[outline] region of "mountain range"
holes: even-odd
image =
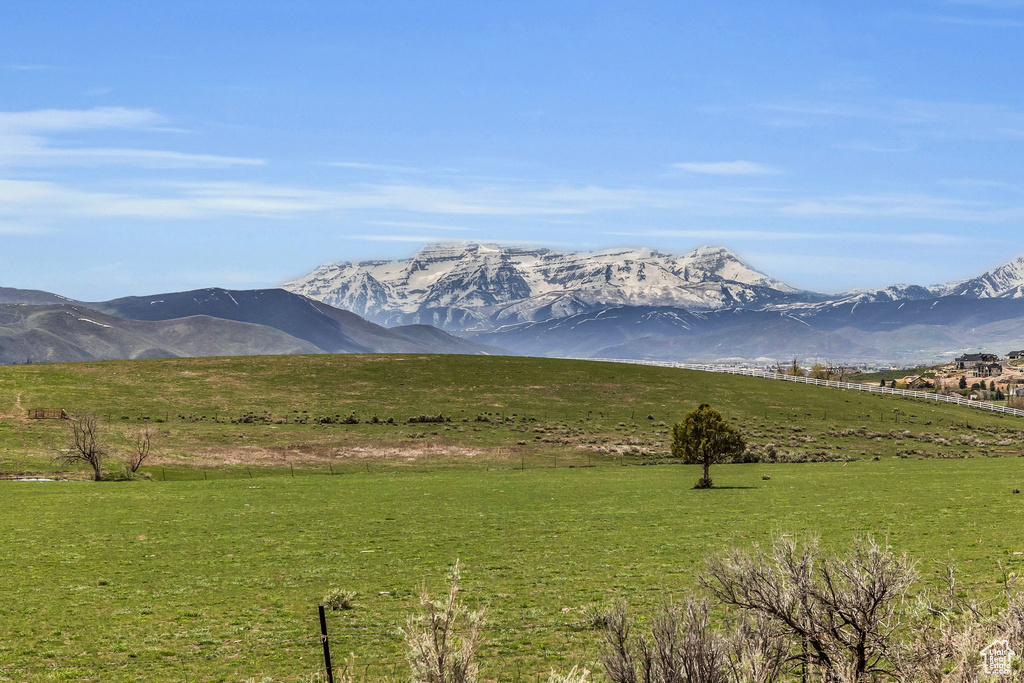
[[[148,296],[127,297],[105,302],[80,302],[46,292],[1,288],[0,297],[0,345],[0,363],[46,362],[191,356],[382,352],[483,354],[503,352],[426,326],[413,325],[387,329],[356,315],[281,289],[251,290],[208,289]]]
[[[430,324],[473,340],[524,354],[710,361],[729,359],[762,360],[799,356],[855,362],[921,362],[941,359],[983,346],[1024,348],[1024,258],[1019,258],[972,279],[930,286],[900,285],[831,295],[794,288],[753,268],[727,249],[707,246],[679,256],[648,249],[618,249],[593,252],[562,252],[546,249],[474,244],[429,245],[410,259],[331,263],[282,286],[290,291],[355,312],[378,324]]]
[[[456,332],[491,330],[505,324],[561,318],[615,306],[669,306],[693,310],[711,310],[734,307],[762,308],[767,305],[821,301],[824,295],[797,290],[748,266],[726,249],[707,247],[679,256],[646,249],[622,249],[593,252],[567,252],[476,244],[428,246],[409,260],[346,262],[322,266],[303,278],[284,284],[283,288],[359,314],[379,324],[432,324]]]
[[[793,357],[868,364],[934,362],[983,348],[1000,354],[1024,348],[1024,258],[1015,259],[975,278],[940,285],[894,285],[880,289],[830,294],[798,289],[757,270],[726,249],[708,246],[679,256],[648,249],[614,249],[595,252],[561,252],[548,249],[472,244],[430,245],[409,259],[328,264],[278,289],[246,290],[209,289],[121,298],[103,302],[81,302],[44,291],[0,288],[0,363],[212,355],[381,352],[482,354],[487,353],[690,361],[785,361]]]

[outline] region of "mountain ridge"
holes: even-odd
[[[696,311],[736,308],[783,310],[858,303],[922,300],[945,296],[963,296],[971,298],[1024,298],[1024,257],[1018,257],[971,279],[932,285],[901,284],[830,294],[797,289],[750,266],[725,247],[704,246],[677,256],[649,248],[625,248],[563,253],[549,249],[470,243],[428,244],[410,258],[325,264],[281,287],[359,314],[381,324],[427,323],[452,331],[476,333],[523,322],[539,322],[620,306],[666,306]]]
[[[763,307],[774,303],[819,301],[823,295],[799,290],[754,269],[729,250],[718,247],[703,247],[678,256],[650,249],[611,249],[589,252],[562,252],[546,249],[468,243],[429,245],[408,259],[341,262],[324,265],[302,277],[282,285],[286,289],[356,313],[381,324],[429,323],[450,331],[480,331],[504,324],[531,321],[577,314],[611,306],[671,305],[696,310],[711,310],[733,306]]]
[[[135,358],[226,355],[273,355],[303,353],[425,353],[485,354],[508,353],[502,349],[483,346],[432,328],[414,327],[390,330],[355,315],[280,289],[250,290],[230,290],[215,288],[142,296],[124,297],[106,302],[79,302],[45,292],[4,288],[2,295],[13,303],[0,303],[0,363],[49,362]]]

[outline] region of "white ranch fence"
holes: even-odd
[[[1020,417],[1024,417],[1024,410],[977,400],[971,400],[958,395],[942,395],[934,393],[909,390],[855,383],[787,375],[765,370],[705,364],[693,364],[677,362],[628,359],[591,358],[585,360],[665,367],[730,374],[810,384],[835,388],[886,394],[944,402]]]

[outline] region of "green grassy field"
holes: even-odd
[[[0,367],[0,469],[8,476],[53,473],[50,458],[64,431],[59,420],[26,420],[28,408],[53,407],[101,414],[117,449],[118,433],[147,423],[161,430],[150,482],[0,481],[0,551],[6,575],[0,586],[0,680],[191,681],[295,680],[316,670],[320,656],[315,605],[331,587],[356,590],[357,609],[329,614],[336,661],[351,652],[363,675],[404,677],[398,628],[415,605],[418,585],[443,589],[445,568],[461,559],[465,600],[489,613],[482,672],[489,680],[530,681],[578,663],[596,669],[598,633],[579,626],[585,606],[627,600],[642,612],[694,589],[704,556],[721,549],[769,542],[774,534],[818,535],[828,548],[844,549],[854,537],[871,534],[916,557],[926,582],[937,577],[938,562],[956,557],[966,584],[992,591],[1003,569],[1019,573],[1024,557],[1024,496],[1011,493],[1024,483],[1020,420],[956,406],[758,379],[649,367],[523,358],[319,356],[172,360]],[[709,402],[737,424],[762,453],[772,447],[793,457],[853,457],[851,462],[720,465],[711,470],[718,489],[694,491],[698,467],[641,464],[665,459],[669,425],[700,402]],[[453,418],[444,424],[405,424],[409,416],[440,413]],[[361,424],[321,423],[315,419],[356,412]],[[366,424],[373,415],[397,424]]]
[[[819,535],[828,548],[843,549],[856,536],[871,534],[918,558],[925,579],[937,576],[936,561],[956,557],[967,584],[993,586],[1002,566],[1012,572],[1024,569],[1024,497],[1010,492],[1024,481],[1024,460],[1004,459],[858,461],[850,463],[722,465],[712,469],[721,489],[691,490],[694,467],[672,466],[529,470],[356,473],[333,477],[264,477],[254,484],[244,480],[179,482],[1,482],[4,572],[0,598],[0,680],[151,680],[236,681],[266,676],[278,680],[316,669],[318,641],[275,642],[316,635],[315,604],[333,586],[358,591],[356,610],[329,613],[336,658],[353,652],[361,671],[401,674],[401,642],[395,633],[414,604],[420,583],[441,590],[445,568],[461,559],[465,600],[487,608],[489,628],[482,654],[486,679],[525,680],[577,663],[595,668],[598,633],[576,627],[583,605],[626,600],[642,612],[692,590],[706,554],[730,547],[769,542],[773,534]],[[5,666],[129,663],[124,667],[11,671]],[[202,658],[164,664],[150,662],[182,658]]]
[[[62,408],[71,413],[94,412],[105,421],[113,450],[124,449],[122,434],[145,424],[158,428],[151,474],[159,478],[248,476],[256,465],[281,471],[352,471],[365,468],[544,467],[654,460],[667,456],[670,425],[699,403],[708,402],[735,421],[753,446],[799,459],[1020,454],[1023,420],[945,404],[718,374],[606,363],[503,357],[343,355],[156,360],[0,367],[0,472],[52,474],[52,457],[64,441],[60,420],[25,420],[30,408]],[[411,416],[440,414],[452,419],[442,424],[407,424]],[[354,412],[361,424],[336,423]],[[383,424],[367,424],[375,415]]]
[[[849,376],[848,381],[870,384],[876,384],[883,379],[887,381],[899,380],[906,376],[917,375],[929,378],[933,377],[937,368],[942,366],[919,366],[917,367],[866,373],[859,373]]]

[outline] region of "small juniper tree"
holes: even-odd
[[[673,426],[672,456],[679,458],[691,463],[699,463],[703,465],[703,477],[695,484],[695,488],[711,488],[713,484],[709,474],[710,465],[742,454],[746,445],[739,430],[728,423],[719,412],[713,409],[707,404],[703,404],[685,415],[683,421]]]

